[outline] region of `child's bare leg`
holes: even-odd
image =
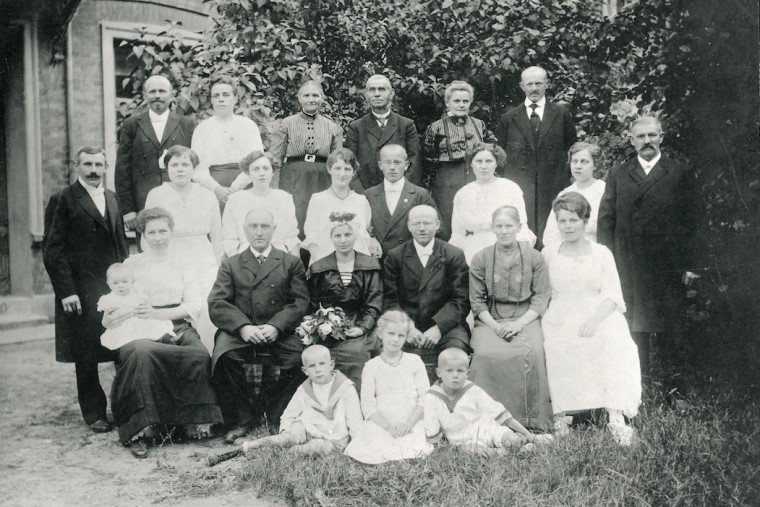
[[[243,445],[243,451],[247,452],[251,450],[267,446],[289,447],[295,444],[293,437],[288,431],[280,434],[268,436],[256,439],[250,439],[242,441],[239,445]]]
[[[312,439],[302,444],[294,445],[289,448],[289,452],[300,454],[324,456],[334,451],[335,447],[333,443],[324,439]]]

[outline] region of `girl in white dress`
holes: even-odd
[[[506,154],[502,148],[494,144],[476,143],[468,152],[468,161],[476,177],[475,181],[464,186],[454,196],[450,244],[463,249],[468,265],[475,253],[497,242],[491,226],[493,212],[501,206],[510,205],[518,210],[522,224],[517,236],[517,241],[528,241],[532,247],[536,240],[536,235],[527,227],[527,215],[522,191],[517,184],[506,178],[499,177],[496,173],[497,169],[503,171],[506,164]]]
[[[575,142],[568,151],[569,163],[574,180],[573,184],[561,191],[558,195],[562,195],[568,192],[577,192],[584,196],[591,206],[591,212],[585,230],[585,239],[596,244],[597,220],[600,203],[606,186],[604,181],[595,176],[602,163],[602,151],[598,145],[584,142]],[[542,242],[545,248],[549,246],[555,246],[561,242],[562,238],[558,228],[555,213],[551,210],[543,233]]]
[[[172,320],[143,319],[135,316],[128,318],[115,327],[107,330],[101,335],[101,344],[111,350],[116,350],[128,343],[140,339],[145,339],[157,341],[165,337],[170,341],[175,338]],[[134,276],[130,268],[121,263],[114,263],[107,269],[107,282],[111,292],[100,297],[97,305],[98,311],[105,312],[117,309],[121,311],[135,311],[140,304],[147,302],[147,298],[134,286]]]
[[[382,343],[382,354],[367,362],[362,372],[361,405],[365,421],[359,428],[346,449],[345,454],[365,464],[377,464],[389,461],[420,457],[432,453],[432,446],[426,442],[423,417],[423,405],[425,396],[430,387],[425,367],[419,356],[401,351],[410,332],[416,332],[412,321],[406,313],[398,310],[389,310],[378,319],[376,333]]]
[[[641,399],[641,380],[638,351],[632,339],[624,315],[625,309],[620,282],[613,255],[605,246],[590,242],[584,236],[586,223],[590,214],[589,202],[579,193],[569,192],[555,199],[553,206],[563,240],[560,244],[545,248],[543,252],[549,271],[552,299],[542,321],[548,380],[555,421],[555,433],[560,436],[568,432],[572,414],[593,409],[605,408],[609,416],[608,428],[619,445],[630,445],[634,435],[633,429],[625,424],[624,416],[631,418],[637,414]]]
[[[191,181],[193,169],[198,163],[198,157],[192,150],[186,147],[175,145],[168,150],[164,158],[170,182],[166,182],[150,191],[145,202],[146,209],[161,207],[170,212],[174,220],[174,232],[171,248],[178,254],[176,258],[180,259],[195,273],[203,302],[205,301],[215,281],[220,260],[223,253],[221,216],[218,202],[213,192]],[[194,325],[204,345],[211,351],[216,330],[209,318],[207,305],[203,304],[201,313]]]
[[[223,225],[224,249],[228,257],[242,252],[249,247],[244,227],[245,217],[252,209],[263,209],[269,211],[273,216],[276,226],[274,230],[271,243],[274,247],[296,256],[300,256],[300,240],[295,208],[292,196],[286,191],[272,188],[271,184],[274,172],[273,166],[274,158],[271,153],[262,151],[253,151],[240,161],[241,170],[251,181],[253,185],[250,189],[235,193],[230,196],[224,209],[222,221]]]
[[[358,163],[354,154],[346,148],[339,148],[331,153],[327,159],[326,167],[331,179],[331,186],[326,190],[313,194],[309,202],[304,225],[305,238],[302,247],[310,252],[310,265],[335,251],[330,234],[332,228],[331,215],[348,213],[355,215],[350,222],[355,234],[355,251],[380,259],[382,249],[378,241],[370,235],[371,225],[371,208],[365,196],[355,193],[349,186],[358,169]]]

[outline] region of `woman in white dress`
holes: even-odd
[[[214,115],[199,123],[193,133],[191,147],[198,155],[200,163],[194,169],[193,180],[214,192],[222,207],[231,195],[243,189],[249,184],[249,180],[241,171],[238,162],[246,154],[252,151],[264,151],[259,129],[255,122],[243,115],[235,115],[234,111],[237,101],[237,84],[230,76],[223,75],[215,77],[212,81],[209,92]]]
[[[506,154],[502,148],[494,144],[476,143],[468,152],[467,160],[477,179],[463,187],[455,195],[453,205],[451,244],[462,249],[468,264],[476,253],[496,242],[496,237],[492,230],[492,213],[501,206],[510,205],[518,209],[522,225],[517,237],[517,241],[526,241],[533,247],[537,236],[527,227],[527,215],[522,191],[517,184],[506,178],[499,177],[495,171],[503,172],[506,165]]]
[[[549,271],[552,299],[542,321],[549,387],[555,420],[555,430],[558,435],[567,434],[574,413],[601,408],[607,409],[609,417],[608,427],[619,445],[630,445],[634,435],[633,429],[625,424],[624,416],[630,418],[636,416],[641,400],[641,380],[638,351],[632,339],[624,315],[625,309],[620,282],[613,255],[605,246],[588,241],[584,236],[586,223],[590,215],[590,205],[583,196],[575,192],[569,192],[555,199],[553,206],[563,240],[560,244],[545,248],[543,252]]]
[[[604,181],[597,178],[597,171],[601,168],[602,158],[602,151],[598,145],[585,142],[575,142],[568,151],[568,159],[572,175],[575,180],[573,184],[561,191],[558,195],[562,195],[568,192],[578,192],[586,198],[592,208],[585,230],[585,238],[591,242],[596,243],[597,221],[599,206],[606,186]],[[555,211],[551,210],[543,233],[542,242],[545,247],[559,244],[562,240],[556,220]]]
[[[223,253],[221,219],[218,202],[213,192],[191,181],[194,167],[198,164],[198,157],[192,150],[186,147],[175,145],[168,150],[164,158],[170,180],[151,190],[146,198],[146,209],[161,207],[170,212],[174,219],[173,240],[170,246],[195,274],[202,298],[205,301],[215,281],[220,260]],[[213,342],[216,329],[209,319],[207,305],[203,304],[200,315],[194,324],[203,343],[209,351],[213,350]]]
[[[371,209],[369,203],[365,197],[354,192],[349,185],[358,169],[358,163],[353,152],[345,148],[339,148],[330,154],[326,162],[326,168],[331,180],[331,186],[324,191],[313,194],[309,202],[304,225],[305,238],[301,248],[309,251],[311,264],[330,254],[335,250],[330,234],[333,223],[341,215],[346,213],[355,215],[350,222],[355,234],[355,251],[380,259],[382,251],[380,244],[371,234]]]
[[[271,241],[272,246],[298,257],[300,253],[300,240],[295,208],[292,196],[286,191],[272,188],[271,183],[274,172],[274,156],[268,152],[254,150],[240,161],[241,172],[246,174],[253,184],[251,188],[231,195],[224,210],[222,221],[223,225],[224,250],[228,257],[237,254],[249,247],[244,227],[245,217],[252,209],[263,209],[268,211],[273,215],[276,226]]]

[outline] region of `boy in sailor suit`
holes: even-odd
[[[516,420],[502,404],[494,400],[482,389],[467,379],[469,372],[469,363],[467,354],[460,349],[450,348],[439,353],[437,372],[439,379],[429,391],[425,398],[424,413],[426,436],[429,443],[437,444],[445,437],[451,444],[461,446],[472,451],[501,454],[511,447],[521,447],[526,450],[532,449],[534,444],[549,443],[553,438],[549,435],[536,435],[531,433]]]
[[[326,455],[335,451],[342,451],[349,442],[350,434],[362,421],[359,398],[353,383],[341,373],[334,370],[335,362],[331,358],[329,349],[321,345],[312,345],[302,352],[303,372],[309,377],[296,391],[280,419],[280,434],[253,440],[240,439],[234,443],[243,446],[244,452],[268,445],[288,447],[291,452],[313,455]]]

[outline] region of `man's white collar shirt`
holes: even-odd
[[[168,109],[163,113],[159,115],[155,113],[149,109],[149,116],[152,125],[156,134],[158,141],[161,142],[168,118],[169,114],[169,110]]]
[[[412,240],[417,254],[423,267],[425,267],[429,259],[433,252],[434,243],[436,242],[434,238],[427,246],[423,246],[419,244],[416,240]]]
[[[638,159],[639,163],[644,171],[646,175],[649,175],[654,166],[658,163],[661,157],[661,153],[658,153],[651,161],[647,161],[639,156]]]
[[[372,112],[372,114],[374,118],[377,123],[381,128],[385,126],[387,124],[387,120],[391,112],[390,109],[385,113],[383,114],[379,114]]]
[[[543,120],[544,113],[546,101],[546,96],[540,98],[536,103],[538,107],[535,110],[536,114]],[[530,119],[533,110],[530,106],[533,102],[527,98],[526,98],[524,103],[526,108],[527,115]]]
[[[405,183],[405,178],[402,178],[396,182],[391,183],[387,180],[384,180],[384,188],[386,200],[389,211],[391,215],[395,212],[399,199]]]
[[[87,183],[83,178],[79,177],[78,181],[84,188],[88,193],[91,198],[102,216],[105,217],[106,213],[106,208],[105,193],[104,187],[102,182],[98,187],[94,187]]]
[[[263,252],[259,252],[254,248],[251,245],[250,249],[256,259],[258,260],[259,256],[263,255],[265,259],[268,258],[271,253],[272,249],[271,242]]]

